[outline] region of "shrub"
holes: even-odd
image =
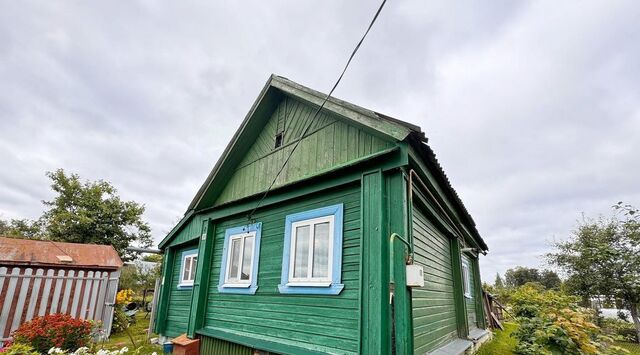
[[[75,351],[71,352],[57,348],[52,348],[46,353],[52,355],[119,355],[124,354],[137,355],[141,355],[142,348],[139,348],[130,353],[128,348],[124,347],[118,350],[109,350],[101,349],[94,352],[90,349],[86,347],[81,347]],[[158,355],[154,351],[151,355]]]
[[[4,355],[39,355],[39,353],[38,352],[34,350],[34,348],[26,344],[14,343],[4,350],[0,350],[0,352]]]
[[[535,285],[527,284],[517,289],[511,296],[511,304],[513,312],[518,318],[521,327],[512,334],[518,341],[515,353],[524,355],[543,354],[555,354],[559,353],[580,355],[587,354],[626,354],[625,350],[611,345],[614,340],[602,333],[601,329],[593,323],[595,316],[594,312],[578,306],[579,298],[554,291],[546,291]]]
[[[618,341],[632,342],[636,343],[638,342],[637,333],[634,324],[624,320],[618,319],[608,319],[606,318],[601,320],[601,326],[604,332]]]
[[[133,300],[133,296],[134,294],[132,290],[130,289],[125,289],[118,291],[118,292],[116,296],[116,303],[121,305],[125,305]]]
[[[92,327],[91,322],[73,318],[65,314],[51,314],[43,317],[39,317],[23,324],[16,330],[12,334],[16,343],[28,344],[41,353],[46,353],[50,348],[55,347],[68,350],[72,350],[86,345],[91,341]]]

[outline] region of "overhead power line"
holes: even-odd
[[[308,132],[313,122],[333,93],[339,84],[347,70],[352,60],[364,41],[376,21],[384,6],[387,0],[383,0],[371,21],[362,37],[357,44],[348,59],[341,73],[335,83],[314,114],[302,133],[301,137],[296,142],[280,168],[274,177],[273,180],[256,205],[248,215],[248,219],[251,220],[255,212],[260,206],[276,182],[279,176],[285,168],[291,157]]]

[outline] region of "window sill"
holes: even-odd
[[[470,294],[464,294],[464,297],[468,299],[471,299],[472,298]]]
[[[248,285],[244,284],[240,285],[236,284],[223,284],[218,286],[218,292],[221,293],[245,294],[254,295],[259,287],[256,285]]]
[[[177,287],[179,289],[189,289],[193,288],[193,283],[184,283],[182,284],[178,284]]]
[[[278,285],[279,292],[282,294],[298,294],[327,295],[338,295],[344,289],[344,284],[335,284],[331,283],[325,286],[313,286],[297,284],[286,284]]]
[[[321,282],[290,282],[285,285],[288,287],[327,287],[331,286],[332,282],[330,281],[325,281]]]
[[[248,288],[252,285],[250,284],[224,284],[220,286],[224,288]]]

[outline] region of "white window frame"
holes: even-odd
[[[291,224],[291,235],[289,263],[289,273],[287,286],[328,286],[332,284],[333,268],[333,253],[334,239],[335,219],[335,215],[331,215],[295,222]],[[329,222],[329,243],[328,268],[326,277],[313,277],[313,247],[315,240],[315,225]],[[294,277],[294,270],[296,257],[295,250],[297,238],[297,228],[306,226],[309,226],[309,252],[307,270],[307,277]]]
[[[470,278],[469,271],[469,267],[470,266],[463,262],[462,267],[463,278],[464,296],[467,298],[472,298],[471,295]]]
[[[227,260],[224,278],[224,283],[221,287],[230,288],[248,288],[252,285],[255,258],[256,246],[257,239],[255,230],[244,233],[230,235],[227,250]],[[240,280],[242,270],[242,263],[244,258],[245,248],[245,239],[248,237],[253,237],[252,252],[252,256],[249,271],[249,280]],[[240,239],[241,250],[239,255],[238,270],[237,280],[230,278],[231,266],[232,261],[233,241]]]
[[[183,255],[182,256],[182,263],[180,271],[181,272],[180,277],[180,281],[177,287],[193,286],[195,279],[195,272],[194,268],[197,268],[197,260],[198,252],[193,252]],[[193,279],[185,278],[185,273],[187,262],[190,265],[189,270],[189,275],[186,276],[191,275],[193,270]]]

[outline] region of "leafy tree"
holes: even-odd
[[[640,333],[639,305],[640,301],[640,222],[638,209],[620,202],[614,206],[616,212],[611,218],[585,219],[581,222],[568,240],[556,244],[556,251],[547,255],[550,261],[563,269],[569,277],[568,283],[570,288],[586,300],[595,296],[603,296],[613,300],[621,301],[622,305],[630,311],[639,339]]]
[[[518,266],[507,270],[505,274],[505,282],[507,287],[513,288],[518,287],[530,282],[540,282],[541,279],[540,274],[538,269]]]
[[[543,270],[540,276],[540,280],[539,282],[547,289],[552,290],[550,289],[558,290],[560,289],[562,282],[557,273],[551,270]]]
[[[49,208],[43,215],[47,237],[52,240],[67,242],[102,244],[112,245],[124,260],[130,260],[134,254],[125,249],[134,243],[144,247],[151,247],[152,241],[148,224],[141,219],[145,210],[144,206],[132,201],[122,201],[117,194],[117,190],[109,183],[101,180],[93,182],[88,181],[82,182],[77,174],[67,175],[61,168],[53,172],[48,172],[47,176],[52,180],[52,188],[58,195],[51,201],[42,201]]]
[[[495,279],[494,286],[496,289],[500,289],[504,288],[504,284],[502,279],[499,273],[496,273],[496,277]]]
[[[28,219],[11,219],[10,221],[0,220],[0,236],[13,237],[17,237],[31,239],[40,239],[44,238],[43,224],[41,220],[37,220],[33,221]]]

